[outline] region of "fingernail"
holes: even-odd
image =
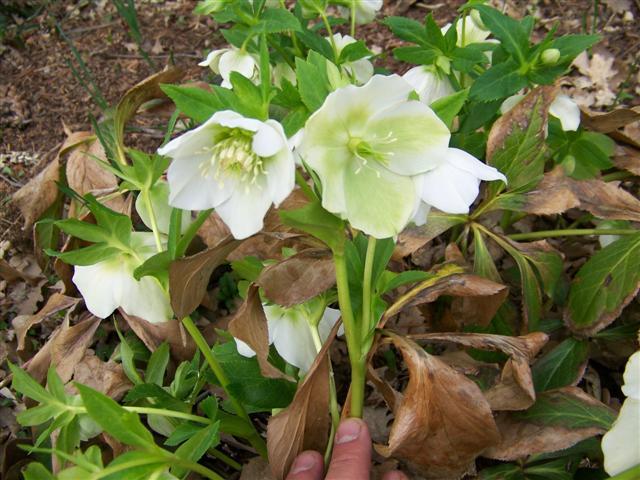
[[[360,434],[361,428],[361,424],[359,420],[353,419],[348,419],[340,424],[336,436],[336,444],[342,444],[350,442],[358,438]]]
[[[309,452],[301,453],[294,462],[293,466],[290,473],[295,474],[313,469],[316,464],[316,457],[313,453]]]
[[[397,471],[392,471],[387,474],[384,478],[386,479],[384,480],[406,480],[406,477],[401,473]]]

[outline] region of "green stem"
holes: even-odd
[[[351,16],[350,21],[351,19],[350,30],[350,36],[354,38],[355,38],[356,30],[356,0],[351,0]]]
[[[613,172],[602,176],[601,179],[602,181],[607,182],[615,181],[620,180],[624,180],[635,176],[633,173],[625,171],[616,171],[618,172]]]
[[[202,334],[196,326],[190,316],[186,316],[181,321],[205,358],[209,366],[229,398],[232,405],[239,417],[245,420],[253,427],[252,434],[247,438],[260,455],[266,458],[267,454],[266,444],[253,425],[250,418],[242,405],[234,396],[230,394],[228,388],[230,381],[215,357]]]
[[[371,321],[372,313],[372,274],[376,245],[376,238],[372,236],[369,236],[365,260],[363,280],[363,290],[362,294],[363,302],[363,316],[361,336],[362,339],[366,338],[373,326]]]
[[[631,235],[639,232],[640,230],[626,229],[568,229],[564,230],[556,230],[538,231],[526,233],[512,234],[507,236],[513,240],[529,240],[544,239],[548,238],[569,236],[592,235]]]
[[[158,253],[162,252],[163,250],[159,229],[158,228],[156,216],[153,208],[149,193],[149,190],[144,190],[140,193],[143,197],[143,201],[148,212],[156,246]]]
[[[317,196],[308,184],[300,171],[296,169],[295,173],[295,177],[296,183],[301,189],[307,198],[312,201],[317,200]]]
[[[326,30],[327,30],[330,42],[334,53],[335,63],[338,63],[339,55],[337,47],[335,41],[330,23],[327,17],[323,10],[320,15],[323,21]]]
[[[235,470],[240,471],[242,470],[242,465],[234,460],[230,457],[222,452],[213,448],[211,448],[206,452],[211,456],[220,460]]]
[[[324,456],[325,467],[327,467],[331,458],[333,448],[334,438],[340,419],[340,414],[337,399],[337,394],[332,366],[330,361],[329,354],[327,354],[329,365],[329,376],[330,400],[331,428],[327,445]],[[322,350],[322,342],[319,333],[317,325],[310,328],[317,354]]]
[[[334,252],[334,260],[339,303],[346,336],[348,350],[351,367],[351,404],[350,413],[352,417],[362,418],[362,414],[364,399],[364,362],[362,358],[360,333],[354,316],[350,297],[346,259],[343,252]]]

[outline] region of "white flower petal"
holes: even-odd
[[[252,150],[258,155],[262,157],[271,157],[287,146],[286,138],[279,123],[274,121],[269,122],[265,123],[262,123],[257,130],[252,139]],[[277,130],[279,126],[281,130]]]
[[[480,180],[472,174],[466,171],[462,170],[447,162],[433,170],[426,173],[421,176],[422,184],[422,189],[421,198],[428,204],[448,213],[459,214],[468,213],[470,206],[478,195]]]
[[[503,115],[515,107],[525,96],[521,94],[517,94],[511,96],[504,100],[500,107],[500,113]]]
[[[448,79],[437,74],[427,67],[423,66],[418,66],[411,69],[404,74],[402,78],[410,84],[419,96],[420,101],[428,105],[439,99],[455,93],[455,90]]]
[[[624,374],[624,384],[621,391],[628,397],[633,399],[640,400],[640,351],[636,351],[629,359],[626,366]]]
[[[220,74],[226,82],[230,81],[231,72],[236,72],[251,80],[254,76],[257,64],[255,58],[248,53],[235,49],[227,52],[222,55],[219,62],[219,66]],[[222,85],[226,87],[228,85]]]
[[[470,154],[463,150],[455,148],[449,148],[446,156],[446,160],[457,168],[473,174],[476,178],[489,181],[494,180],[501,180],[506,183],[507,181],[505,176],[495,168],[485,164]]]
[[[326,308],[322,318],[318,325],[318,332],[321,339],[324,344],[336,322],[341,318],[341,313],[339,309]],[[344,325],[341,325],[338,331],[339,336],[344,334]]]
[[[159,180],[149,191],[150,200],[155,217],[158,229],[162,233],[169,234],[171,212],[172,208],[169,204],[169,184],[163,180]],[[136,210],[144,224],[150,229],[152,229],[151,220],[151,216],[143,197],[140,193],[136,199],[135,206]],[[181,230],[183,234],[191,222],[189,212],[184,212],[182,216],[182,221]]]
[[[560,94],[556,97],[549,107],[549,113],[560,120],[563,131],[576,131],[580,124],[580,110],[578,106],[569,96]]]
[[[137,282],[133,277],[133,271],[127,282],[124,286],[121,302],[121,306],[127,314],[136,316],[153,323],[162,323],[168,321],[173,317],[168,294],[162,287],[159,282],[155,277],[147,276],[143,277]]]
[[[215,114],[203,124],[194,129],[187,132],[177,137],[162,147],[158,149],[158,154],[174,158],[181,156],[187,156],[204,152],[206,148],[211,146],[217,130],[219,129],[216,116],[225,113],[226,112],[218,112]]]
[[[323,148],[321,146],[313,148],[307,148],[302,158],[320,177],[322,184],[322,206],[329,211],[336,214],[341,215],[346,211],[345,188],[345,170],[352,158],[351,154],[344,148],[335,147],[331,148]],[[313,129],[310,133],[316,133]]]
[[[411,220],[416,226],[421,226],[426,224],[429,213],[431,209],[431,206],[420,199]]]
[[[478,26],[471,16],[464,16],[456,23],[457,41],[457,47],[463,47],[475,43],[479,43],[484,42],[491,33],[490,31],[484,30]]]
[[[289,150],[283,150],[277,155],[273,157],[265,168],[268,189],[270,197],[277,208],[292,192],[295,185],[295,163],[293,155]]]
[[[107,318],[120,304],[123,283],[124,285],[127,281],[128,273],[126,264],[117,257],[112,259],[87,266],[75,266],[72,280],[80,292],[85,301],[87,309],[94,315],[100,318]]]
[[[346,64],[345,63],[344,67],[350,75],[354,76],[357,83],[361,85],[369,81],[372,77],[374,73],[374,67],[372,63],[367,58],[363,58]]]
[[[636,465],[640,464],[640,436],[638,433],[640,430],[640,400],[632,398],[627,398],[623,404],[617,419],[610,431],[605,434],[602,439],[602,449],[604,456],[604,468],[607,473],[612,476],[619,474]]]
[[[292,308],[287,310],[285,314],[274,318],[270,318],[267,309],[264,310],[268,320],[268,327],[273,336],[273,343],[276,349],[285,361],[299,368],[301,374],[306,373],[309,369],[315,358],[316,352],[308,321],[302,313],[301,309]]]
[[[239,183],[235,191],[231,197],[216,208],[217,213],[229,228],[235,239],[244,239],[260,231],[263,227],[263,220],[272,202],[266,179],[259,177],[255,183]]]
[[[250,358],[255,357],[256,353],[251,348],[248,344],[243,341],[236,338],[234,338],[236,345],[237,350],[240,355]]]
[[[226,48],[215,50],[210,52],[205,60],[197,64],[200,66],[208,67],[216,73],[219,73],[219,67],[220,57],[225,53],[230,50]]]

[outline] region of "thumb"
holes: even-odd
[[[371,440],[368,428],[365,422],[359,419],[351,418],[342,422],[337,431],[336,436],[335,445],[326,480],[369,480],[371,457]]]

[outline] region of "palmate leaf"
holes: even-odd
[[[609,325],[620,313],[622,309],[636,294],[640,280],[640,232],[635,234],[623,237],[594,254],[579,270],[571,286],[568,302],[568,307],[565,315],[574,329],[594,333]]]

